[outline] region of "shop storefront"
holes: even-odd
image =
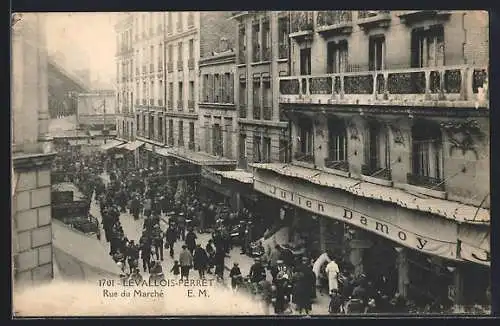
[[[406,208],[400,205],[358,195],[324,184],[318,184],[296,177],[285,176],[273,171],[256,168],[254,174],[254,189],[288,206],[293,208],[291,230],[295,233],[291,236],[295,240],[307,241],[307,247],[311,254],[335,248],[338,255],[341,251],[344,259],[348,261],[356,274],[363,273],[375,282],[379,282],[390,293],[399,292],[406,296],[426,302],[433,299],[445,303],[447,298],[452,303],[463,302],[467,274],[464,265],[473,270],[484,270],[483,266],[465,261],[458,251],[459,245],[459,224],[452,220],[426,212]],[[474,241],[474,232],[483,233],[471,227],[467,234],[468,251],[475,251],[475,255],[480,255],[484,250],[484,245]],[[484,288],[478,292],[486,293]]]

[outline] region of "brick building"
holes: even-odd
[[[39,14],[23,14],[23,18],[17,21],[12,30],[12,127],[12,160],[13,164],[12,179],[12,234],[13,274],[16,286],[36,284],[53,278],[52,241],[51,222],[51,187],[50,168],[54,155],[48,135],[49,112],[48,107],[48,77],[43,16]]]
[[[377,280],[385,276],[386,287],[420,303],[437,300],[462,305],[485,302],[490,270],[489,152],[488,53],[488,15],[485,11],[368,11],[290,12],[290,74],[279,78],[279,107],[290,120],[290,138],[293,157],[291,164],[254,164],[254,187],[278,202],[293,226],[289,239],[304,238],[313,253],[333,249],[351,265],[356,273],[364,273]]]

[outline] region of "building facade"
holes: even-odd
[[[247,163],[258,162],[289,162],[290,145],[288,141],[289,137],[287,129],[288,125],[284,116],[280,115],[278,99],[279,91],[278,77],[282,75],[288,75],[289,69],[289,42],[288,33],[290,16],[288,12],[233,12],[233,19],[238,22],[236,52],[236,103],[238,107],[239,117],[238,158],[240,167],[247,168]]]
[[[131,61],[134,69],[134,98],[128,97],[133,101],[135,143],[127,148],[136,153],[138,164],[167,168],[173,165],[172,159],[181,161],[186,165],[218,164],[225,166],[235,165],[234,161],[202,153],[200,145],[200,128],[198,110],[199,82],[199,59],[210,54],[217,48],[221,37],[225,35],[229,41],[234,35],[234,31],[231,27],[232,22],[227,19],[229,14],[224,12],[152,12],[150,13],[133,13],[123,19],[117,26],[124,26],[125,22],[130,23],[132,53]],[[118,66],[118,79],[123,78],[123,71],[131,70]],[[117,28],[117,32],[125,30]],[[170,152],[165,152],[168,147]]]
[[[53,279],[51,211],[51,181],[50,174],[51,164],[54,157],[48,132],[49,116],[47,56],[45,44],[44,23],[42,15],[28,13],[16,22],[12,29],[12,144],[12,210],[13,228],[12,233],[13,275],[16,286],[27,285],[29,286]]]
[[[117,64],[116,97],[116,123],[117,137],[124,140],[134,140],[136,133],[136,121],[134,111],[134,103],[138,103],[137,93],[137,89],[136,85],[139,81],[138,69],[140,69],[135,53],[134,43],[137,39],[137,35],[133,33],[134,13],[121,13],[122,16],[115,28],[117,34],[116,53]]]
[[[279,107],[290,120],[291,164],[254,164],[255,189],[278,201],[294,227],[289,238],[305,240],[313,253],[332,249],[352,267],[355,273],[365,273],[388,288],[420,303],[438,300],[461,305],[485,303],[490,271],[489,151],[488,54],[488,13],[473,11],[365,11],[289,12],[290,26],[289,76],[279,76]]]

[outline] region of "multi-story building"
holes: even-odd
[[[19,19],[15,19],[15,24],[12,29],[12,143],[12,228],[13,274],[16,286],[36,284],[53,278],[51,210],[51,179],[50,175],[51,165],[54,155],[48,133],[49,116],[48,103],[48,74],[43,15],[28,13]]]
[[[239,151],[238,158],[240,167],[246,168],[248,162],[285,162],[289,161],[288,123],[284,119],[279,110],[278,96],[279,84],[278,76],[288,75],[289,67],[288,57],[289,47],[289,14],[285,12],[244,12],[233,12],[233,19],[238,22],[236,52],[236,103],[239,114],[239,136],[238,145]]]
[[[279,76],[279,85],[273,81],[272,91],[279,92],[279,107],[290,120],[290,137],[293,156],[291,163],[254,164],[254,188],[277,200],[276,209],[282,209],[293,227],[289,238],[302,237],[312,253],[332,249],[357,273],[364,273],[390,294],[397,292],[420,303],[436,300],[458,304],[485,303],[490,278],[489,141],[488,62],[488,16],[486,12],[466,11],[416,10],[412,11],[351,11],[268,13],[270,17],[290,17],[290,43],[288,76]],[[251,86],[262,85],[262,81],[255,82],[255,71],[270,65],[261,65],[265,44],[252,41],[251,35],[262,35],[265,29],[262,20],[254,24],[247,13],[248,20],[242,19],[248,46],[238,58],[240,64],[243,57],[248,61],[237,70],[253,74],[242,77],[252,94]],[[249,120],[263,122],[255,111],[255,98],[248,97]],[[272,121],[278,121],[278,112],[273,110]],[[272,52],[279,49],[277,41]]]
[[[133,13],[130,18],[132,27],[133,53],[132,59],[135,63],[135,122],[136,142],[125,147],[136,152],[140,163],[148,166],[167,167],[173,165],[172,159],[182,161],[184,165],[193,167],[204,165],[235,166],[237,161],[229,159],[201,153],[198,113],[199,75],[198,60],[216,49],[221,37],[232,38],[234,34],[231,21],[227,19],[229,14],[222,12],[152,12],[150,13]],[[118,78],[122,78],[122,74],[118,70]],[[168,147],[169,151],[164,150]]]
[[[117,70],[117,78],[116,83],[117,87],[116,94],[116,120],[117,137],[123,140],[131,140],[135,139],[136,131],[135,127],[136,125],[134,113],[134,95],[137,102],[137,95],[136,80],[137,76],[136,72],[139,67],[137,63],[137,59],[134,55],[134,44],[133,25],[134,13],[121,13],[122,17],[116,26],[117,40],[116,46]]]

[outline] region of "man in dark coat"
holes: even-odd
[[[312,291],[315,290],[314,273],[311,267],[303,263],[298,269],[297,273],[294,276],[294,302],[296,303],[298,312],[300,313],[304,312],[309,315],[312,307],[312,301],[313,295]]]
[[[126,254],[128,258],[128,263],[130,270],[131,275],[138,265],[139,255],[140,248],[134,243],[134,240],[131,240],[128,244],[126,250]]]
[[[171,258],[174,258],[174,245],[177,239],[177,234],[175,229],[171,226],[169,226],[165,232],[165,248],[169,248],[169,253]]]
[[[223,280],[223,276],[225,267],[225,263],[224,262],[226,255],[223,246],[220,244],[216,245],[215,254],[214,258],[215,268],[215,273],[217,277],[221,280]]]
[[[152,231],[152,243],[155,249],[156,260],[160,260],[163,261],[163,234],[159,224],[155,224]]]
[[[197,237],[195,233],[194,233],[192,229],[190,229],[187,233],[185,237],[185,243],[189,251],[190,251],[192,255],[196,246],[196,241]]]
[[[207,271],[208,274],[212,274],[211,269],[212,268],[214,267],[215,263],[215,256],[216,250],[212,239],[210,239],[207,244],[205,248],[208,256],[208,260]]]
[[[262,263],[261,264],[260,258],[255,258],[255,263],[251,266],[249,275],[252,283],[258,283],[266,279],[266,272],[265,268]]]
[[[186,221],[185,214],[182,212],[180,212],[177,217],[177,221],[179,234],[179,238],[184,241],[185,239],[186,231],[185,233],[186,227]]]
[[[206,252],[201,246],[201,244],[198,244],[195,249],[194,251],[193,262],[193,266],[195,270],[198,270],[200,278],[202,280],[205,276],[205,271],[207,267],[208,261],[208,256]]]
[[[140,240],[140,244],[141,256],[143,263],[143,268],[144,272],[149,271],[150,267],[151,257],[151,239],[146,235],[148,234],[144,233],[143,234]]]

